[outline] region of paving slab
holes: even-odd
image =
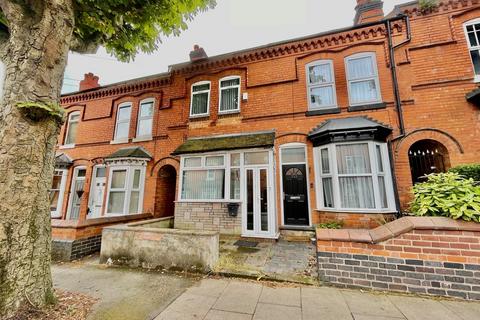
[[[341,291],[349,308],[351,313],[354,315],[355,319],[359,318],[361,316],[370,316],[385,317],[405,319],[403,315],[389,299],[385,296],[380,294],[376,294],[358,291]]]
[[[379,316],[365,315],[357,314],[353,314],[354,319],[357,320],[395,320],[404,319],[406,318],[391,317]]]
[[[204,296],[216,297],[218,298],[223,292],[227,286],[229,282],[227,280],[219,279],[204,279],[199,282],[195,284],[191,287],[187,289],[186,293],[199,295]]]
[[[217,310],[211,309],[204,319],[205,320],[250,320],[252,319],[252,315],[239,313]]]
[[[221,296],[214,305],[214,309],[226,311],[250,314],[254,313],[256,306],[262,290],[262,285],[248,282],[230,282],[223,292]]]
[[[185,293],[165,309],[155,320],[194,320],[203,319],[208,313],[215,302],[217,298],[206,296],[196,295]]]
[[[295,288],[287,288],[283,287],[277,288],[264,286],[259,300],[260,303],[276,304],[279,305],[290,306],[301,307],[301,296],[299,287]]]
[[[302,311],[303,320],[351,320],[353,319],[346,302],[340,290],[333,288],[324,287],[320,288],[301,287]]]
[[[416,297],[396,296],[393,295],[388,297],[395,305],[404,315],[408,320],[433,320],[431,319],[440,320],[460,320],[461,318],[437,300],[420,298]]]
[[[300,307],[296,307],[270,304],[258,303],[255,313],[252,320],[302,320],[302,313]]]
[[[463,320],[467,320],[480,319],[480,303],[474,302],[452,301],[441,301],[441,304],[454,313]]]

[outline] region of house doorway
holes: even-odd
[[[446,172],[450,166],[448,151],[444,145],[434,140],[427,139],[418,141],[411,146],[409,150],[409,160],[413,184],[424,182],[426,179],[426,175],[433,173],[437,173]]]
[[[173,166],[169,165],[164,165],[158,172],[156,188],[155,200],[154,215],[157,217],[165,217],[174,215],[174,202],[176,199],[176,179],[177,175],[176,170]]]

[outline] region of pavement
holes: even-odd
[[[88,320],[140,320],[153,319],[188,288],[198,281],[198,278],[185,277],[180,275],[151,272],[99,265],[98,256],[92,258],[70,263],[56,264],[52,265],[52,271],[54,287],[67,291],[82,293],[98,299]]]
[[[266,283],[244,280],[222,279],[204,279],[189,288],[160,314],[154,320],[311,320],[407,320],[471,320],[480,319],[480,303],[451,300],[445,300],[402,295],[366,292],[325,287],[301,286],[297,285]]]
[[[215,271],[221,274],[226,274],[240,276],[248,276],[254,278],[263,278],[296,282],[307,284],[314,284],[318,283],[318,278],[315,246],[310,242],[290,242],[282,240],[278,241],[259,241],[255,247],[247,247],[234,245],[238,238],[232,237],[221,237],[220,242],[220,259]]]

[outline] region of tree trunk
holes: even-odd
[[[6,74],[3,100],[0,105],[0,318],[4,319],[14,314],[23,305],[44,306],[53,300],[52,282],[50,269],[51,255],[51,230],[48,189],[50,188],[54,167],[54,155],[60,124],[51,117],[38,121],[31,120],[15,105],[19,102],[59,102],[62,80],[73,30],[74,20],[72,0],[35,0],[28,4],[18,5],[22,1],[0,0],[0,5],[9,23],[10,37],[3,45],[1,58],[6,68]]]

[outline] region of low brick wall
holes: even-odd
[[[317,248],[319,275],[321,281],[343,287],[356,287],[446,296],[480,301],[480,224],[454,221],[446,218],[407,217],[397,220],[372,230],[317,230]]]
[[[101,235],[98,235],[87,238],[80,239],[74,240],[52,240],[52,260],[57,261],[69,261],[81,258],[90,254],[100,251],[101,243]]]
[[[380,226],[388,222],[394,221],[396,217],[395,214],[386,214],[364,213],[340,213],[334,212],[318,211],[319,223],[325,223],[333,221],[342,222],[344,228],[361,229],[365,228],[368,229],[372,229]]]
[[[165,218],[156,219],[123,225],[107,227],[103,229],[100,259],[101,263],[109,261],[115,264],[125,264],[133,267],[158,268],[206,271],[212,270],[218,261],[219,255],[219,236],[217,232],[207,231],[196,231],[165,228],[163,222]]]
[[[177,202],[175,205],[175,220],[174,224],[176,229],[194,230],[215,231],[224,234],[240,235],[242,231],[241,216],[242,206],[238,207],[238,215],[235,217],[229,217],[228,212],[227,203],[197,202]]]

